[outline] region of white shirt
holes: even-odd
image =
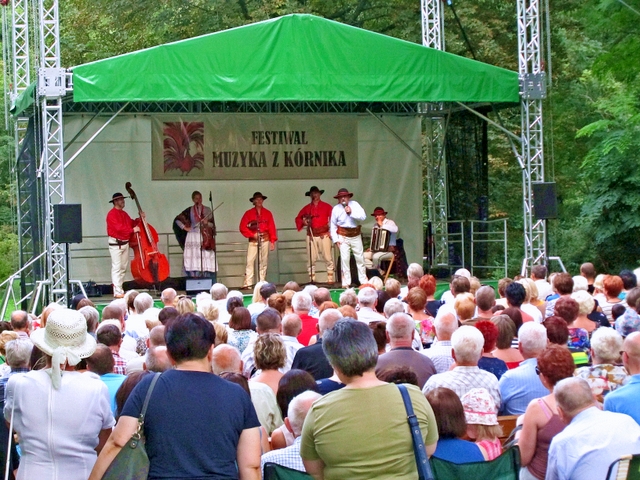
[[[365,307],[361,306],[357,312],[358,320],[367,324],[371,322],[378,321],[386,321],[385,317],[373,309],[369,307]]]
[[[334,243],[341,241],[341,237],[337,233],[337,227],[339,226],[349,228],[354,228],[358,225],[356,221],[362,221],[366,219],[366,213],[359,203],[351,200],[347,203],[351,210],[351,214],[347,214],[343,205],[339,203],[333,207],[332,211],[330,227],[331,237]]]
[[[542,323],[543,321],[542,313],[538,308],[533,305],[529,303],[530,304],[522,304],[521,306],[521,310],[533,317],[534,321],[537,323]]]
[[[378,227],[388,231],[391,233],[389,241],[389,246],[396,246],[396,240],[397,236],[398,228],[397,224],[392,220],[386,217],[383,221],[381,226],[378,226],[377,221],[374,225],[373,230]]]

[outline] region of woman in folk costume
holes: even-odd
[[[215,233],[211,209],[202,204],[202,194],[195,190],[191,195],[194,204],[183,211],[174,219],[174,231],[184,253],[184,269],[187,277],[204,277],[211,278],[216,282],[217,263],[215,249]]]

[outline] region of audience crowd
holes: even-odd
[[[355,291],[332,292],[325,288],[288,282],[280,292],[272,283],[258,282],[250,299],[218,282],[192,299],[166,288],[156,303],[149,293],[132,290],[99,310],[87,297],[75,296],[69,309],[52,303],[38,317],[17,309],[0,327],[0,397],[6,422],[0,428],[0,454],[7,478],[101,479],[120,451],[137,432],[142,411],[150,479],[261,478],[266,464],[272,463],[327,479],[417,478],[414,448],[399,384],[405,384],[427,455],[453,463],[494,461],[511,443],[520,446],[520,480],[604,479],[611,463],[626,454],[640,454],[640,289],[635,273],[627,270],[615,275],[597,275],[592,263],[584,263],[578,276],[548,272],[542,264],[532,267],[530,278],[500,279],[497,289],[482,284],[465,269],[459,269],[438,301],[435,278],[415,263],[408,266],[408,285],[375,277]],[[513,433],[504,429],[515,420]]]

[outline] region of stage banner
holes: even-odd
[[[337,115],[302,115],[205,114],[201,115],[162,115],[153,117],[152,142],[152,180],[256,180],[346,178],[358,178],[358,125],[356,117]]]

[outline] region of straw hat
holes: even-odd
[[[498,425],[497,414],[497,409],[495,401],[486,388],[473,388],[466,393],[461,399],[465,414],[467,424],[485,425],[489,426]]]
[[[77,365],[81,359],[91,356],[96,348],[96,341],[92,336],[87,334],[86,318],[77,311],[64,308],[53,310],[49,316],[45,328],[35,330],[30,337],[36,347],[52,357],[52,380],[54,388],[59,388],[61,380],[60,366],[66,362],[71,366]]]

